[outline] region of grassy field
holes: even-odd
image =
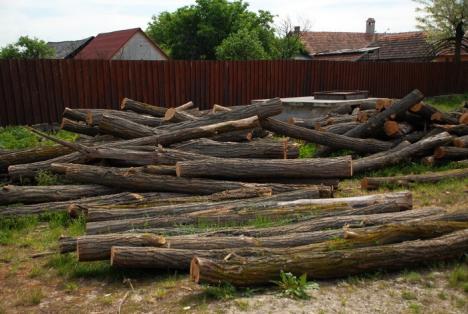
[[[85,223],[83,218],[72,220],[65,214],[49,214],[41,216],[12,219],[0,219],[0,313],[37,313],[41,312],[62,313],[116,313],[121,307],[122,313],[236,313],[240,312],[271,313],[279,312],[306,313],[468,313],[468,267],[467,258],[449,263],[433,264],[392,273],[378,272],[331,281],[310,282],[304,285],[295,279],[283,285],[251,289],[238,289],[226,284],[216,286],[196,285],[190,282],[186,273],[151,271],[125,271],[112,268],[108,262],[78,263],[74,253],[62,255],[53,253],[57,248],[59,235],[74,236],[84,234]],[[468,179],[462,180],[448,180],[434,184],[417,184],[410,187],[414,195],[415,207],[439,206],[452,210],[467,210]],[[0,128],[0,149],[16,149],[50,144],[21,127]],[[383,176],[445,170],[456,167],[452,162],[432,168],[416,163],[408,163],[365,174],[372,176]],[[336,196],[349,196],[367,194],[359,188],[361,176],[342,182]],[[429,100],[433,105],[449,111],[468,99],[468,94],[456,97],[450,96]],[[259,228],[288,223],[288,220],[271,221],[259,217],[248,223]],[[307,144],[301,147],[301,157],[306,158],[312,156],[315,149],[314,145]],[[186,226],[187,231],[193,228],[215,229],[223,226],[202,223],[196,226]],[[55,135],[68,140],[74,140],[76,135],[61,131]],[[45,184],[56,182],[46,172],[40,180]],[[39,258],[30,258],[34,253],[52,252]],[[304,300],[293,296],[306,292],[309,297]],[[402,188],[385,187],[377,192],[398,190]]]

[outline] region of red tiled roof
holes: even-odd
[[[307,51],[311,54],[315,54],[321,52],[342,50],[343,49],[357,49],[366,47],[376,38],[377,34],[356,33],[350,32],[304,32],[302,35],[302,40]]]
[[[338,54],[317,55],[313,57],[313,60],[318,60],[337,61],[356,61],[360,59],[364,54],[363,52],[355,52],[357,53],[339,54]]]
[[[410,59],[418,59],[425,58],[432,59],[434,56],[434,52],[432,47],[426,40],[426,35],[422,32],[404,32],[406,33],[383,34],[379,36],[377,40],[371,43],[368,47],[379,47],[379,50],[375,53],[369,55],[369,59],[372,60]]]

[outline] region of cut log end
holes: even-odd
[[[196,283],[199,283],[200,281],[200,262],[198,258],[198,257],[195,256],[191,261],[190,266],[190,280]]]
[[[461,124],[465,124],[468,125],[468,112],[463,113],[460,117],[459,120],[460,125]]]
[[[172,121],[172,120],[174,117],[177,111],[176,108],[168,108],[164,116],[163,120],[166,121]]]
[[[410,108],[410,111],[414,113],[419,112],[423,107],[423,103],[419,102],[421,103],[418,103]]]
[[[368,189],[368,180],[367,178],[363,178],[361,181],[361,189],[366,190]]]
[[[443,147],[437,147],[434,151],[433,157],[436,159],[443,159],[446,154],[446,153]]]
[[[399,126],[397,122],[389,120],[384,123],[384,130],[386,135],[388,136],[392,136],[398,133],[399,131]]]
[[[120,109],[123,110],[124,110],[126,106],[126,102],[130,99],[126,98],[123,98],[120,104]]]

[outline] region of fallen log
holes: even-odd
[[[95,136],[99,134],[99,130],[95,127],[89,126],[83,122],[79,122],[74,120],[66,119],[68,118],[63,118],[61,124],[61,129],[80,134],[82,134],[90,136]]]
[[[433,155],[436,159],[455,160],[460,160],[467,159],[468,157],[468,148],[464,148],[448,146],[439,146],[434,150],[434,154]]]
[[[420,264],[453,259],[463,256],[468,249],[468,229],[458,231],[429,240],[418,240],[386,245],[353,249],[338,250],[329,252],[310,253],[302,252],[293,257],[284,255],[270,255],[254,258],[235,258],[220,260],[208,259],[200,257],[194,257],[190,266],[190,278],[197,283],[206,282],[211,283],[228,282],[237,286],[245,286],[266,284],[279,278],[280,271],[290,272],[296,275],[306,273],[308,278],[323,279],[334,278],[358,274],[363,272],[379,269],[394,270]]]
[[[348,131],[355,127],[360,123],[358,122],[350,122],[346,123],[342,123],[329,125],[322,128],[316,130],[322,131],[320,130],[324,131],[337,134],[343,134]]]
[[[302,187],[298,185],[272,184],[261,184],[247,183],[206,179],[190,179],[178,177],[148,174],[134,169],[124,169],[76,164],[63,164],[55,163],[51,165],[51,170],[56,173],[64,174],[66,178],[77,182],[97,184],[134,191],[147,191],[170,192],[205,195],[235,189],[253,187],[271,187],[275,192],[286,191],[290,191]]]
[[[98,127],[100,132],[118,137],[125,139],[129,139],[150,136],[155,135],[155,132],[153,128],[146,126],[112,114],[105,113],[100,118]]]
[[[272,159],[276,158],[281,159],[291,159],[298,158],[299,154],[298,144],[291,144],[287,141],[282,142],[274,140],[258,140],[246,143],[228,142],[220,142],[209,139],[202,138],[202,139],[193,140],[176,144],[171,146],[176,149],[195,153],[207,156],[226,158],[253,158]]]
[[[59,145],[57,146],[43,146],[27,149],[6,151],[0,155],[0,170],[6,168],[11,165],[23,164],[27,164],[37,162],[54,158],[68,154],[73,151],[69,148]]]
[[[160,175],[167,175],[176,176],[176,173],[175,166],[157,165],[147,165],[142,168],[142,171],[146,173]]]
[[[95,206],[102,206],[132,204],[133,207],[136,204],[141,204],[163,198],[180,196],[180,194],[170,193],[139,193],[123,192],[121,193],[104,195],[100,196],[90,197],[66,201],[52,202],[19,206],[0,208],[0,216],[20,216],[56,212],[68,212],[69,206],[74,204],[79,205],[89,204]]]
[[[121,106],[120,105],[121,110],[129,110],[138,113],[143,114],[147,114],[156,117],[164,117],[165,114],[167,110],[167,108],[151,105],[133,100],[127,98],[123,98],[125,99],[122,99]]]
[[[163,125],[163,119],[151,116],[136,113],[129,111],[123,111],[104,109],[86,109],[86,123],[91,126],[99,126],[103,115],[108,115],[118,117],[136,123],[150,127],[155,127]]]
[[[55,202],[82,198],[107,194],[115,193],[115,190],[107,187],[96,185],[63,185],[41,186],[22,186],[6,185],[0,188],[0,205],[19,203],[27,204],[34,203]]]
[[[178,177],[196,177],[219,178],[241,179],[250,178],[267,178],[271,177],[282,178],[336,178],[351,177],[353,173],[352,168],[352,161],[350,155],[345,157],[327,158],[319,159],[315,158],[311,159],[281,160],[269,159],[225,159],[217,158],[202,160],[185,161],[177,162],[176,167],[176,172]]]
[[[443,132],[434,136],[424,139],[397,150],[393,150],[388,152],[384,155],[373,156],[373,155],[355,160],[353,162],[353,170],[355,174],[362,173],[366,171],[374,170],[398,163],[409,159],[414,156],[432,149],[435,147],[446,144],[452,141],[452,137],[447,132]]]
[[[269,132],[264,130],[260,127],[256,128],[233,131],[223,133],[212,136],[210,136],[210,139],[221,142],[241,142],[250,141],[256,138],[263,138],[267,136]]]
[[[433,127],[437,128],[442,129],[447,132],[448,132],[457,136],[463,136],[468,135],[468,125],[464,124],[450,125],[446,125],[434,124]]]
[[[390,149],[393,145],[392,143],[371,139],[359,139],[337,134],[308,129],[282,122],[271,118],[260,120],[260,122],[262,127],[267,130],[274,132],[274,133],[322,145],[327,145],[339,149],[349,149],[358,152],[367,153],[371,153],[383,151]]]
[[[437,109],[427,104],[421,102],[409,108],[410,113],[411,112],[417,114],[427,121],[433,121],[438,122],[444,124],[456,124],[458,123],[456,119],[454,119],[447,115],[441,112]]]
[[[410,124],[405,122],[398,122],[390,120],[389,120],[384,123],[384,130],[386,135],[391,138],[396,138],[404,136],[412,132],[414,127]]]
[[[361,188],[363,189],[372,190],[377,189],[385,185],[395,185],[408,187],[410,184],[417,183],[434,183],[438,182],[442,180],[453,179],[457,179],[464,178],[468,177],[468,169],[456,169],[452,170],[429,173],[427,173],[416,175],[409,175],[389,177],[365,177],[361,182]]]
[[[232,111],[232,109],[227,107],[216,104],[214,104],[211,112],[214,113],[223,112],[227,112]]]
[[[459,117],[458,122],[459,124],[463,124],[467,125],[468,123],[468,112],[465,112]]]
[[[455,138],[453,141],[453,145],[457,147],[464,148],[468,148],[468,135],[466,135],[464,136]]]

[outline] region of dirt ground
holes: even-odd
[[[31,259],[31,254],[43,251],[36,242],[47,230],[47,224],[39,224],[18,242],[0,246],[0,314],[7,313],[117,313],[120,308],[121,313],[326,313],[468,313],[467,270],[466,259],[445,264],[431,265],[395,273],[376,273],[330,281],[319,281],[319,289],[309,289],[310,300],[296,300],[285,297],[276,287],[240,290],[220,298],[213,298],[205,286],[190,282],[186,273],[159,272],[149,271],[133,273],[113,270],[107,263],[94,263],[83,266],[75,261],[74,253],[67,256],[52,255]],[[442,206],[456,210],[467,210],[468,199],[467,195],[468,187],[467,180],[460,182],[450,182],[433,185],[418,186],[413,189],[415,206]],[[343,184],[338,195],[353,195],[362,194],[355,179]],[[460,285],[453,284],[453,275],[463,267],[465,274]]]

